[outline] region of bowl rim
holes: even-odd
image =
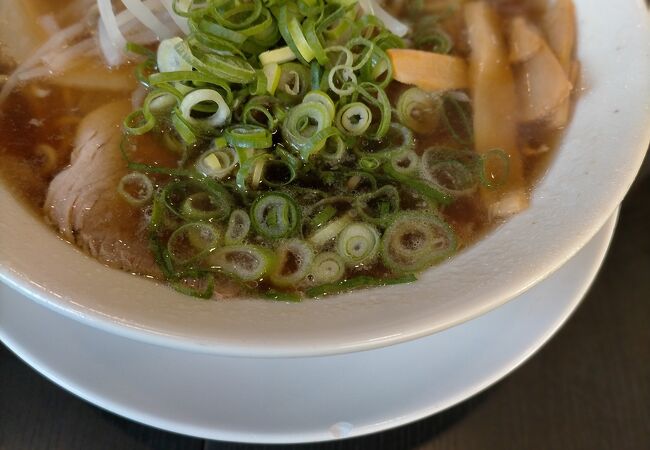
[[[638,94],[631,114],[635,118],[624,126],[622,140],[633,135],[633,141],[626,146],[630,157],[625,159],[626,167],[614,176],[615,184],[610,186],[597,215],[586,224],[568,224],[576,234],[561,253],[547,254],[542,269],[531,270],[514,288],[499,291],[464,313],[452,315],[447,319],[433,324],[425,319],[402,329],[396,325],[383,330],[361,333],[352,338],[309,339],[299,342],[280,339],[244,339],[240,336],[216,336],[178,335],[102,311],[93,309],[62,294],[62,290],[52,290],[48,284],[30,279],[29,270],[18,270],[21,255],[3,252],[4,242],[17,231],[10,229],[0,239],[0,279],[39,303],[93,327],[141,341],[192,351],[212,353],[223,355],[264,357],[311,356],[354,352],[396,344],[431,334],[472,319],[514,298],[555,271],[578,252],[602,227],[625,196],[636,176],[650,141],[650,83],[640,81],[650,79],[650,17],[643,2],[626,1],[620,5],[629,19],[636,18],[635,27],[630,23],[625,37],[645,44],[640,46],[641,55],[635,54],[636,70],[622,75],[630,83],[616,89],[636,88]],[[514,228],[523,226],[526,214],[522,213],[482,240],[494,242],[496,234],[501,238]],[[583,24],[584,17],[579,13],[590,8],[604,12],[592,3],[596,1],[607,6],[607,0],[574,0],[579,11],[578,21]],[[458,261],[473,257],[478,252],[470,249],[444,265],[447,272],[463,264]],[[405,292],[400,287],[380,288],[395,297]],[[587,92],[588,96],[602,95],[601,86],[592,86]],[[548,172],[539,183],[545,184]],[[597,19],[596,13],[591,13],[590,19]],[[584,46],[583,40],[579,38],[579,46]],[[576,114],[580,113],[580,98]],[[578,47],[579,57],[584,48]],[[336,298],[346,298],[350,295],[343,295]],[[475,248],[484,246],[480,242]],[[569,125],[569,135],[573,127]]]

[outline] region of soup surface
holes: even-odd
[[[0,119],[0,169],[9,186],[66,238],[109,266],[166,281],[179,291],[200,297],[260,296],[283,300],[323,296],[357,288],[415,281],[417,273],[454,255],[507,217],[527,208],[529,191],[568,120],[577,67],[574,57],[574,10],[570,0],[425,0],[418,2],[391,2],[385,9],[401,22],[368,8],[368,2],[265,2],[255,1],[195,2],[179,15],[152,1],[149,21],[144,26],[131,12],[114,6],[114,16],[130,52],[124,52],[104,15],[99,16],[90,1],[61,1],[24,3],[19,9],[26,23],[38,22],[31,46],[37,57],[20,60],[5,48],[0,71],[5,74]]]

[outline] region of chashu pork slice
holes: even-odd
[[[122,137],[121,124],[130,110],[129,102],[123,101],[103,106],[86,116],[79,125],[70,165],[55,177],[49,187],[44,207],[46,216],[58,229],[65,238],[105,264],[131,272],[160,278],[161,274],[148,247],[146,227],[142,209],[129,205],[117,192],[117,187],[122,177],[129,172],[120,150]],[[165,159],[170,158],[164,150],[157,150]],[[147,152],[157,152],[154,148]]]

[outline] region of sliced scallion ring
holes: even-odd
[[[159,72],[163,73],[168,72],[189,71],[193,70],[191,64],[181,57],[176,49],[176,45],[184,41],[179,37],[174,37],[172,38],[166,39],[160,42],[157,52],[157,64]]]
[[[325,52],[334,54],[334,57],[329,58],[333,63],[335,65],[353,66],[352,65],[354,58],[352,53],[350,49],[346,47],[335,45],[337,46],[331,46],[325,49]]]
[[[269,94],[273,95],[278,87],[281,77],[281,69],[277,63],[270,63],[263,66],[263,71],[266,77],[267,84],[266,85],[266,89]]]
[[[416,152],[412,150],[408,150],[397,153],[392,154],[390,158],[390,163],[392,167],[395,172],[408,175],[415,173],[419,170],[420,166],[420,158]]]
[[[296,104],[302,101],[307,92],[311,89],[311,74],[309,69],[304,65],[297,63],[290,62],[280,65],[281,73],[277,89],[276,97],[287,104]]]
[[[171,235],[167,244],[167,250],[172,262],[176,266],[185,266],[199,261],[204,258],[213,250],[218,247],[221,236],[220,232],[214,225],[203,222],[196,222],[183,225],[175,230]]]
[[[394,215],[400,211],[400,198],[398,190],[394,186],[386,185],[376,191],[360,196],[355,200],[354,207],[361,218],[366,221],[379,226],[385,226],[392,221]]]
[[[346,267],[344,260],[336,253],[332,252],[323,252],[316,255],[312,264],[310,275],[312,283],[318,285],[336,282],[342,279],[345,274]]]
[[[314,251],[308,243],[300,239],[290,239],[280,243],[276,250],[276,263],[274,268],[271,272],[269,278],[274,285],[280,287],[288,287],[296,285],[308,275],[314,256]]]
[[[297,175],[296,166],[285,160],[280,159],[278,160],[270,160],[265,164],[263,173],[261,176],[261,181],[268,186],[275,188],[288,185],[294,181]]]
[[[357,83],[357,78],[351,66],[343,65],[335,65],[330,71],[328,75],[328,81],[329,89],[340,96],[352,95],[355,91]]]
[[[387,267],[395,272],[399,273],[419,271],[450,256],[457,249],[457,240],[455,234],[449,225],[437,216],[429,213],[415,212],[405,212],[396,217],[384,234],[381,245],[382,260]]]
[[[308,103],[313,102],[323,104],[327,109],[331,117],[335,117],[336,111],[336,107],[329,95],[322,91],[318,90],[313,90],[306,94],[303,100],[303,103]]]
[[[300,211],[296,203],[288,195],[281,193],[271,192],[258,196],[251,206],[250,215],[252,225],[255,231],[266,238],[273,239],[288,237],[297,229],[301,216]]]
[[[373,139],[380,139],[384,138],[390,129],[392,113],[392,109],[387,95],[383,88],[371,82],[361,82],[356,88],[360,98],[358,99],[378,109],[380,113],[368,131],[369,137]]]
[[[330,113],[327,107],[321,103],[315,102],[303,103],[294,107],[288,112],[282,127],[282,133],[285,140],[294,150],[298,151],[303,158],[305,160],[322,149],[325,145],[327,139],[332,134],[323,135],[319,134],[331,127],[333,118]]]
[[[187,122],[194,126],[199,127],[205,126],[213,128],[225,126],[230,121],[231,115],[231,111],[221,95],[217,91],[209,89],[198,89],[187,94],[181,102],[180,109],[183,119]],[[216,104],[216,111],[211,115],[205,118],[199,119],[192,116],[192,111],[196,106],[205,102]]]
[[[434,147],[426,150],[423,154],[421,160],[420,175],[422,179],[426,180],[438,189],[455,197],[472,194],[477,189],[478,181],[474,173],[474,167],[479,160],[471,153],[451,149]],[[480,165],[481,170],[484,166]]]
[[[239,162],[237,153],[232,147],[224,146],[223,147],[215,148],[209,150],[203,153],[197,160],[195,166],[197,171],[208,177],[219,179],[223,179],[231,174]]]
[[[183,220],[194,221],[204,220],[217,221],[224,220],[230,216],[232,198],[227,191],[217,182],[208,178],[189,179],[171,182],[161,191],[161,199],[164,206],[172,213]]]
[[[246,148],[263,149],[271,147],[273,144],[271,133],[266,129],[262,127],[254,125],[235,125],[228,128],[225,133],[225,138],[229,145],[236,148]]]
[[[208,260],[212,267],[220,270],[243,281],[256,281],[265,277],[273,267],[275,259],[274,253],[265,248],[251,245],[230,245],[219,248],[210,254]]]
[[[248,213],[240,208],[232,212],[230,216],[226,232],[224,236],[224,241],[226,245],[233,245],[242,243],[249,233],[251,222]]]
[[[154,188],[152,181],[147,175],[137,172],[132,172],[121,178],[117,189],[119,194],[132,206],[141,206],[150,202],[153,196]]]
[[[396,107],[400,122],[414,131],[421,134],[433,134],[437,129],[444,113],[443,106],[443,100],[441,95],[427,92],[415,87],[413,87],[402,93],[398,100]]]
[[[205,221],[222,216],[222,212],[221,205],[215,204],[213,199],[208,192],[198,192],[189,195],[183,202],[180,209],[181,215],[188,220],[194,220]]]
[[[295,46],[304,60],[304,61],[308,63],[315,57],[314,52],[312,48],[306,38],[301,27],[300,23],[295,15],[292,15],[288,21],[287,27],[289,34],[290,34]]]
[[[290,47],[286,46],[264,52],[259,55],[260,63],[264,66],[271,64],[281,64],[292,61],[297,58],[293,52]]]
[[[343,259],[348,266],[357,267],[373,263],[379,253],[380,241],[380,234],[374,226],[366,223],[357,222],[347,225],[338,236],[336,248],[338,253]]]
[[[447,160],[423,165],[421,171],[422,177],[440,189],[447,192],[455,197],[472,194],[476,189],[477,185],[475,178],[471,170],[467,166],[456,160]]]
[[[361,102],[352,102],[340,108],[336,120],[336,126],[345,134],[353,136],[361,136],[367,131],[372,121],[372,114],[370,108]]]
[[[308,240],[314,245],[318,247],[322,247],[336,238],[340,234],[342,230],[352,222],[352,218],[348,215],[343,216],[333,220],[326,224],[321,226],[309,236]]]
[[[346,143],[340,133],[334,135],[327,139],[325,145],[318,155],[323,159],[328,162],[334,165],[340,162],[344,157],[346,153],[348,147]]]

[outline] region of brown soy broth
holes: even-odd
[[[120,95],[97,92],[82,92],[72,89],[49,86],[45,83],[32,83],[13,93],[3,106],[0,117],[0,158],[1,164],[0,175],[11,189],[24,200],[29,207],[40,214],[49,184],[56,174],[68,165],[73,148],[77,126],[85,115],[101,105],[120,99]],[[54,167],[48,167],[38,149],[43,144],[53,149],[56,156]]]
[[[85,91],[49,85],[46,80],[28,84],[12,94],[0,110],[0,178],[40,217],[44,216],[42,210],[48,186],[54,176],[68,165],[79,121],[92,110],[104,104],[128,97],[130,93],[106,93],[99,91]],[[441,212],[457,234],[461,249],[470,245],[500,224],[490,220],[478,191],[441,208]],[[416,135],[416,152],[420,155],[429,147],[447,147],[460,150],[470,150],[472,145],[458,143],[444,124],[438,123],[429,135]],[[556,147],[562,135],[561,130],[549,131],[539,123],[520,128],[520,146]],[[539,1],[489,0],[505,19],[521,13],[536,23],[540,18]],[[549,151],[523,158],[527,185],[530,189],[547,168],[553,152]],[[441,22],[442,28],[457,40],[451,54],[466,56],[468,49],[463,37],[462,20],[457,16],[450,16]],[[360,275],[387,277],[392,274],[380,262],[370,267],[351,268],[346,274],[348,278]],[[37,151],[38,145],[46,145],[54,149],[56,160],[53,167],[48,167],[42,154]],[[125,208],[119,208],[114,211],[107,211],[107,220],[125,221],[134,220]],[[71,4],[70,0],[42,1],[42,7],[53,11]],[[406,87],[395,82],[386,90],[393,103]],[[274,289],[267,279],[246,286],[263,292]],[[403,207],[412,208],[418,203],[418,199],[404,195]],[[287,176],[279,165],[271,175],[280,182]],[[451,115],[450,127],[460,129],[463,125],[460,117]],[[316,179],[304,188],[326,188]],[[424,1],[433,8],[437,4],[457,3],[457,2]],[[285,269],[290,272],[296,262],[289,258],[290,264]],[[259,238],[251,237],[251,243],[262,244]],[[154,176],[154,181],[164,183],[164,178],[158,180]],[[403,12],[403,17],[408,18],[407,12]],[[332,250],[332,244],[324,249]],[[159,141],[152,145],[163,145]],[[142,220],[143,214],[136,220]],[[162,165],[169,165],[169,160]]]

